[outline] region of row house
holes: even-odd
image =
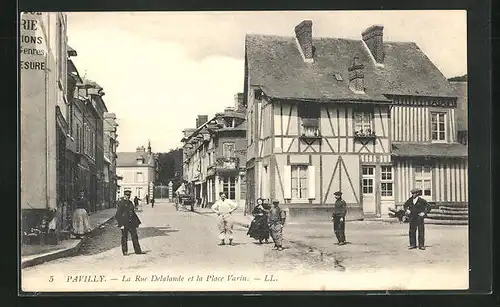
[[[197,120],[197,129],[184,129],[183,146],[183,173],[188,193],[195,197],[199,206],[206,207],[214,203],[218,198],[219,192],[224,192],[228,198],[237,202],[243,209],[246,198],[246,177],[245,168],[246,146],[246,133],[245,110],[242,93],[235,96],[236,105],[232,108],[226,108],[224,112],[217,113],[212,119],[208,120],[208,116],[200,115]]]
[[[48,221],[55,217],[58,231],[63,227],[63,210],[66,170],[65,149],[69,131],[69,104],[66,93],[67,47],[67,19],[65,14],[60,12],[49,13],[45,12],[22,12],[20,20],[20,131],[21,136],[20,141],[20,204],[22,219],[21,227],[23,233],[28,234],[35,228],[40,229]]]
[[[423,197],[433,203],[465,205],[467,201],[467,148],[457,142],[455,119],[457,96],[451,84],[414,42],[386,42],[383,37],[383,26],[371,26],[361,33],[361,39],[315,38],[312,34],[312,21],[306,20],[295,27],[295,35],[290,37],[250,34],[245,38],[245,64],[244,97],[247,108],[247,187],[248,191],[247,212],[252,210],[256,198],[277,199],[288,207],[291,215],[307,215],[331,210],[335,200],[333,193],[339,189],[348,205],[350,219],[359,219],[369,216],[383,216],[388,214],[388,209],[404,202],[409,196],[409,190],[414,187],[423,189]]]
[[[116,206],[116,198],[119,178],[116,173],[117,157],[117,149],[119,144],[117,130],[118,125],[116,115],[115,113],[106,112],[104,115],[104,140],[103,138],[104,146],[104,159],[105,163],[104,172],[104,189],[105,201],[107,201],[109,206],[113,207]]]
[[[154,184],[156,183],[159,174],[158,169],[158,155],[152,152],[152,148],[149,141],[147,149],[143,146],[137,147],[135,152],[117,152],[116,169],[116,173],[118,177],[118,185],[116,197],[118,199],[124,195],[123,192],[126,190],[132,190],[132,197],[136,196],[140,199],[144,199],[147,195],[151,198],[154,191]]]

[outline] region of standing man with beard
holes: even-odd
[[[409,249],[417,249],[416,234],[418,229],[418,248],[421,250],[425,250],[425,228],[424,221],[426,216],[430,211],[430,206],[428,202],[424,199],[420,197],[422,191],[419,189],[413,189],[409,192],[411,193],[411,197],[405,202],[404,207],[406,214],[409,218],[409,240],[410,244]]]
[[[141,222],[135,211],[134,204],[130,201],[131,191],[129,190],[125,190],[123,199],[118,202],[117,207],[115,218],[121,230],[121,242],[122,252],[124,256],[128,256],[128,233],[130,233],[132,241],[135,254],[146,254],[141,249],[139,242],[137,233],[137,229],[141,223]]]

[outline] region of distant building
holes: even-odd
[[[109,203],[109,206],[114,207],[116,199],[118,184],[118,177],[116,172],[117,158],[117,148],[119,144],[117,130],[118,124],[116,121],[116,113],[104,113],[104,153],[105,169],[104,173],[105,177],[105,189],[104,193],[105,197],[105,201]]]
[[[123,197],[123,191],[129,188],[132,192],[132,197],[136,196],[143,200],[146,195],[152,196],[153,187],[158,175],[158,163],[156,154],[153,153],[149,142],[147,149],[143,146],[137,147],[135,152],[118,152],[117,157],[116,170],[117,176],[121,178],[117,183],[121,186],[117,190],[117,198]]]
[[[236,201],[243,210],[246,197],[246,179],[245,168],[246,146],[246,136],[245,107],[243,103],[243,95],[240,93],[235,96],[235,106],[217,114],[209,120],[207,115],[199,115],[196,121],[196,129],[185,129],[183,139],[183,178],[186,183],[187,192],[197,199],[197,205],[204,207],[211,205],[218,199],[219,192],[225,192],[228,198]]]

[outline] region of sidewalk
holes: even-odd
[[[21,268],[24,268],[40,264],[45,262],[72,255],[78,252],[79,249],[85,240],[85,238],[81,239],[70,239],[62,241],[59,245],[21,245]],[[90,214],[89,219],[92,230],[93,231],[114,218],[116,208],[109,208],[111,209],[106,209]]]

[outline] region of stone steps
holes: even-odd
[[[437,225],[468,225],[468,220],[446,220],[428,219],[428,217],[425,221],[426,224]]]

